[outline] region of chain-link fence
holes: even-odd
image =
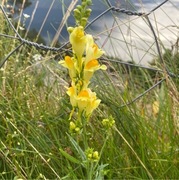
[[[122,107],[131,104],[162,83],[169,77],[174,78],[179,78],[177,71],[173,72],[171,68],[167,64],[163,55],[163,51],[165,51],[168,49],[163,42],[167,40],[170,44],[171,49],[170,52],[173,57],[178,54],[179,40],[178,34],[179,28],[170,16],[172,15],[167,12],[167,8],[173,9],[172,13],[176,14],[176,20],[177,18],[177,12],[179,15],[178,1],[166,0],[157,4],[155,2],[155,7],[151,6],[150,11],[146,12],[145,8],[139,8],[142,12],[135,10],[131,10],[119,7],[117,1],[111,4],[110,0],[106,0],[106,10],[90,21],[86,27],[87,32],[97,22],[101,21],[107,15],[114,19],[113,23],[109,23],[105,30],[97,35],[103,35],[103,41],[100,41],[102,47],[106,48],[107,54],[100,59],[103,61],[110,62],[114,62],[128,67],[132,67],[146,69],[149,71],[159,72],[163,74],[159,80],[146,90],[130,101],[121,106]],[[6,34],[0,34],[1,36],[19,41],[19,45],[12,50],[9,54],[0,61],[0,68],[2,68],[11,55],[19,49],[22,45],[32,46],[42,50],[48,51],[52,51],[57,54],[60,54],[61,51],[65,52],[70,50],[66,48],[66,47],[69,42],[64,43],[58,47],[52,47],[41,44],[24,39],[17,31],[13,24],[9,19],[7,13],[1,4],[0,9],[3,14],[3,16],[7,23],[14,32],[14,36]],[[148,55],[152,55],[154,53],[158,60],[161,66],[156,68],[151,66],[147,65],[146,61],[147,61],[153,56],[148,57]],[[169,31],[174,35],[172,36],[162,35],[165,30]],[[163,23],[161,18],[157,19],[157,13],[163,13]],[[118,58],[121,51],[122,55],[127,54],[127,56]],[[125,16],[125,22],[120,19],[121,15]],[[165,23],[164,19],[170,19],[169,23]],[[126,59],[131,62],[122,61],[118,59]],[[116,38],[119,34],[121,32],[121,37]],[[108,49],[113,48],[113,53]],[[148,28],[146,32],[144,26]],[[119,30],[116,33],[116,27]],[[122,33],[126,30],[126,34]],[[106,43],[110,39],[110,43]],[[143,30],[145,33],[141,34]],[[105,22],[109,21],[109,18]],[[150,40],[146,39],[150,37]],[[139,30],[137,33],[137,28]]]

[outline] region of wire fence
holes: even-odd
[[[100,14],[87,24],[86,29],[91,27],[95,22],[110,12],[118,14],[124,14],[130,17],[131,16],[136,16],[146,21],[150,30],[150,32],[153,37],[155,44],[159,60],[161,65],[162,65],[163,69],[155,68],[154,68],[140,64],[135,64],[122,61],[115,60],[115,58],[111,58],[105,57],[101,58],[101,60],[108,61],[110,61],[129,66],[134,67],[145,69],[152,71],[165,73],[166,75],[145,91],[130,101],[120,106],[119,108],[121,108],[131,104],[135,102],[153,89],[155,88],[162,83],[169,77],[174,78],[178,78],[179,74],[177,74],[169,70],[163,58],[162,52],[160,44],[160,39],[157,37],[159,36],[152,24],[151,22],[150,15],[159,9],[163,7],[166,3],[170,3],[173,7],[174,6],[173,2],[168,0],[166,0],[160,3],[153,8],[153,9],[146,13],[142,12],[134,11],[116,7],[111,4],[110,0],[106,0],[106,3],[108,7],[105,11]],[[26,45],[35,47],[35,48],[47,51],[52,51],[58,54],[59,52],[63,51],[67,51],[66,46],[69,42],[66,42],[59,47],[57,48],[48,46],[27,40],[21,37],[19,33],[17,31],[13,24],[9,19],[7,14],[2,5],[0,5],[0,9],[2,12],[5,19],[9,25],[12,30],[14,31],[15,35],[13,36],[6,34],[0,34],[0,36],[2,36],[6,38],[14,39],[18,40],[21,43],[11,51],[0,63],[0,68],[2,68],[3,67],[5,63],[13,53],[17,51],[21,46]],[[178,43],[176,45],[178,48]],[[179,13],[179,8],[178,11]]]

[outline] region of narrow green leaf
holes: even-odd
[[[60,148],[59,150],[64,157],[65,157],[70,161],[77,164],[81,164],[81,162],[77,159],[70,155],[66,152]]]
[[[78,153],[81,157],[81,158],[84,162],[86,159],[85,153],[84,152],[75,140],[68,134],[66,135],[69,137],[70,141]]]

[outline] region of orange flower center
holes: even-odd
[[[86,64],[86,69],[89,69],[95,67],[99,65],[98,61],[95,59],[90,61]]]
[[[88,91],[86,90],[82,90],[78,95],[78,97],[87,98],[89,98],[90,97]]]

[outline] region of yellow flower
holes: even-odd
[[[77,95],[77,105],[79,109],[79,112],[85,111],[85,113],[87,116],[91,114],[93,111],[94,110],[98,107],[101,101],[102,100],[97,99],[96,94],[97,93],[93,92],[88,88],[83,90]]]
[[[94,59],[94,60],[89,61],[86,65],[85,68],[88,69],[99,67],[99,65],[98,61]]]
[[[75,61],[75,59],[70,57],[71,56],[65,56],[65,60],[62,60],[58,63],[60,64],[68,69],[69,71],[70,78],[73,80],[76,76]]]
[[[103,69],[101,70],[105,70],[108,68],[104,65],[100,65],[96,59],[92,59],[94,60],[91,60],[87,63],[86,64],[84,68],[84,80],[87,84],[91,78],[96,70]]]
[[[91,114],[99,105],[101,101],[102,100],[98,99],[97,100],[96,93],[91,91],[89,88],[81,90],[79,93],[80,94],[77,94],[76,87],[74,86],[68,88],[67,93],[70,97],[70,102],[73,107],[78,107],[80,113],[81,112],[85,112],[86,117],[87,116]]]
[[[88,35],[90,34],[86,35],[86,58],[85,63],[87,64],[90,60],[97,59],[103,55],[104,53],[105,52],[98,48],[98,47],[94,42],[94,40],[92,36],[93,35]]]
[[[70,102],[73,107],[76,107],[77,106],[76,95],[76,91],[75,87],[71,86],[73,87],[69,87],[67,91],[67,93],[70,97]]]
[[[78,59],[82,59],[81,58],[84,52],[86,45],[86,38],[83,27],[81,26],[77,26],[79,27],[75,27],[71,33],[70,36],[70,42],[72,46],[73,51],[76,55]]]

